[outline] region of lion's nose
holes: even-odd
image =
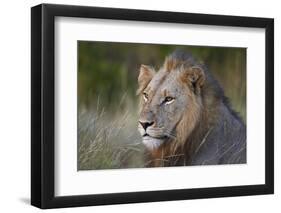
[[[145,130],[150,126],[151,126],[155,123],[153,122],[143,122],[139,121],[139,122],[142,126],[144,129]]]

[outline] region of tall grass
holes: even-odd
[[[83,107],[79,107],[78,130],[78,170],[107,169],[130,168],[145,167],[144,156],[144,147],[141,142],[141,138],[137,130],[137,126],[136,116],[134,112],[127,110],[122,113],[122,110],[114,112],[106,112],[104,108],[100,109],[97,107],[94,109],[87,109]],[[127,109],[131,109],[133,107],[126,107]]]

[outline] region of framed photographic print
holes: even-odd
[[[267,194],[274,192],[274,20],[267,18],[261,18],[137,10],[43,4],[31,8],[31,59],[32,92],[31,189],[31,204],[41,208],[51,208],[145,202]]]

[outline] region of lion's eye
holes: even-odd
[[[148,98],[148,94],[144,92],[143,95],[144,101],[147,102]]]
[[[165,98],[164,101],[165,106],[166,105],[172,103],[175,99],[173,97],[169,97],[169,96]]]

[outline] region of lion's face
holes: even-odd
[[[199,105],[200,101],[188,84],[188,75],[180,69],[176,69],[172,71],[168,71],[164,68],[161,68],[157,73],[150,67],[142,65],[138,79],[139,83],[139,90],[141,101],[139,121],[138,129],[143,139],[143,142],[149,150],[154,150],[161,146],[164,143],[168,143],[183,136],[181,134],[188,134],[188,127],[186,130],[186,122],[191,122],[195,123],[199,113]],[[189,129],[194,127],[194,124],[189,123]]]

